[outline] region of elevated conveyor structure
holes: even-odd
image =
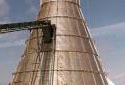
[[[16,73],[14,73],[14,77],[13,80],[10,85],[108,85],[107,82],[105,72],[104,72],[100,62],[99,57],[96,50],[89,33],[88,30],[87,25],[81,11],[80,2],[80,0],[40,0],[41,4],[41,8],[37,17],[37,20],[50,20],[52,24],[55,24],[56,30],[55,29],[55,34],[51,43],[47,43],[43,42],[43,40],[41,36],[42,34],[41,30],[31,30],[31,33],[29,39],[27,40],[26,49],[23,56],[22,55],[21,60],[17,69]]]

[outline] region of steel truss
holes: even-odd
[[[17,23],[5,24],[1,24],[0,27],[0,34],[4,34],[5,33],[18,31],[27,30],[38,29],[42,29],[44,42],[48,43],[51,42],[53,35],[53,30],[55,27],[55,26],[50,24],[52,23],[48,20],[44,21],[46,20],[42,21],[37,21],[25,22]]]

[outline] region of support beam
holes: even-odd
[[[0,34],[4,34],[5,33],[18,31],[25,30],[40,29],[42,29],[43,33],[43,39],[45,43],[50,43],[52,39],[53,35],[53,30],[54,32],[55,26],[50,24],[52,23],[51,22],[47,20],[45,21],[39,21],[25,22],[17,23],[5,24],[1,24],[0,27]]]

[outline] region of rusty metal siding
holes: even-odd
[[[41,32],[39,30],[39,33],[34,30],[32,31],[29,42],[28,41],[27,48],[29,50],[26,50],[24,59],[20,62],[26,62],[26,69],[30,72],[27,72],[23,73],[18,75],[20,76],[15,76],[14,80],[12,81],[21,81],[20,83],[16,84],[11,83],[13,84],[11,85],[108,85],[106,80],[106,76],[101,66],[98,55],[96,51],[90,36],[85,20],[82,15],[80,4],[80,0],[40,0],[41,4],[41,8],[39,13],[37,17],[37,20],[51,20],[52,24],[56,24],[56,34],[55,45],[54,54],[50,52],[41,52],[39,56],[43,59],[39,62],[38,62],[40,66],[36,65],[36,70],[32,69],[34,68],[32,64],[35,62],[37,55],[36,50],[39,48],[35,46],[37,46],[38,38],[37,33],[40,37]],[[19,71],[23,71],[24,67],[25,66],[20,63],[18,69]],[[33,70],[34,72],[35,70],[36,77],[35,78],[31,78],[33,74]],[[44,46],[47,46],[53,48],[52,44],[48,45],[44,44]],[[54,55],[53,60],[51,57]],[[51,48],[47,48],[45,49],[49,49]],[[34,83],[31,82],[33,81]]]

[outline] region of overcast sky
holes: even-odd
[[[117,85],[125,85],[125,58],[125,44],[124,46],[125,40],[125,0],[82,0],[82,6],[83,12],[87,22],[88,22],[89,28],[90,31],[97,48],[101,57],[102,62],[105,68],[108,73],[109,78]],[[23,52],[26,38],[28,37],[28,32],[26,31],[22,31],[20,32],[10,33],[2,35],[0,35],[0,85],[7,85],[7,83],[11,80],[12,74],[10,73],[14,72],[18,64],[20,57]],[[0,0],[0,23],[8,23],[13,22],[28,21],[35,20],[37,14],[39,9],[39,1],[37,0]]]

